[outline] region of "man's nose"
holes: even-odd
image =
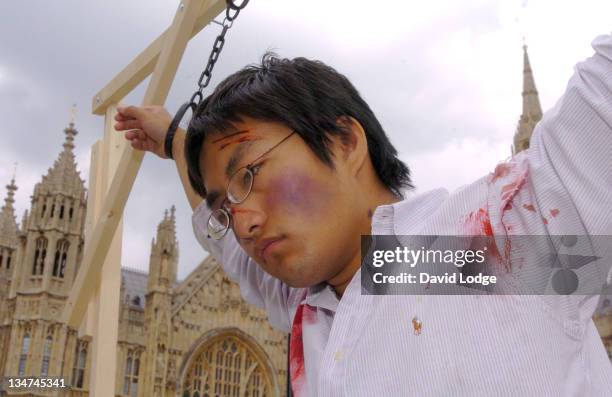
[[[265,221],[265,215],[262,211],[251,206],[246,205],[244,204],[239,204],[233,205],[229,208],[232,218],[234,232],[238,238],[245,239],[258,238],[260,235],[262,227]]]

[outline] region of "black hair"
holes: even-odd
[[[271,53],[265,53],[260,65],[250,65],[224,79],[216,88],[213,93],[202,101],[196,109],[188,128],[185,146],[185,153],[190,184],[199,195],[205,197],[206,193],[199,165],[200,155],[206,136],[214,132],[223,133],[233,127],[233,122],[239,122],[243,116],[265,121],[279,122],[296,131],[320,160],[333,169],[332,153],[330,149],[330,136],[346,136],[345,127],[337,122],[340,118],[350,116],[359,122],[365,131],[370,157],[377,176],[390,191],[401,197],[401,188],[412,188],[409,169],[397,156],[397,151],[391,143],[373,112],[347,78],[322,62],[304,58],[282,59]]]

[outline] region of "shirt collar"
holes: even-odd
[[[374,213],[372,221],[372,235],[394,235],[398,236],[405,235],[417,234],[429,217],[449,196],[448,190],[441,188],[418,194],[410,192],[404,192],[405,199],[392,204],[378,206]]]
[[[307,294],[302,303],[307,304],[314,307],[319,307],[330,311],[335,313],[337,309],[339,303],[339,299],[333,289],[329,284],[325,283],[321,283],[309,288]]]

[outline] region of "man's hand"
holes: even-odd
[[[162,106],[147,106],[143,107],[127,106],[127,107],[117,107],[118,112],[115,118],[116,122],[114,127],[118,131],[126,131],[125,138],[131,142],[131,146],[137,150],[148,151],[163,159],[167,158],[165,153],[164,146],[167,131],[173,117]],[[179,128],[175,132],[173,147],[173,155],[179,176],[187,197],[193,210],[201,203],[203,198],[198,195],[190,185],[184,153],[185,135],[185,131]]]
[[[131,142],[131,145],[134,149],[148,151],[155,154],[161,158],[166,159],[164,148],[164,143],[167,130],[173,117],[161,106],[147,106],[143,107],[127,106],[127,107],[117,107],[118,112],[115,117],[116,123],[114,128],[118,131],[126,131],[125,138]]]

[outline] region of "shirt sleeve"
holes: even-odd
[[[266,273],[256,262],[252,260],[240,246],[232,232],[228,232],[221,240],[215,240],[209,237],[206,228],[210,212],[204,200],[195,210],[192,216],[192,224],[196,238],[201,245],[206,250],[219,262],[229,278],[239,284],[242,296],[247,302],[265,310],[268,316],[268,320],[272,326],[284,332],[290,332],[291,323],[289,313],[291,299],[295,299],[299,289],[291,288],[281,281]]]
[[[552,222],[545,222],[549,234],[578,235],[599,242],[600,246],[593,249],[601,256],[610,257],[610,240],[612,233],[612,36],[598,36],[592,43],[596,54],[582,62],[577,64],[564,94],[552,109],[548,111],[537,125],[532,136],[527,156],[534,191],[538,206],[545,210],[544,215],[550,218]],[[595,309],[599,295],[592,295],[573,298],[580,322],[589,321]],[[602,285],[611,278],[607,268],[600,279]]]
[[[612,156],[612,36],[598,36],[592,43],[596,53],[590,58],[576,65],[574,74],[569,82],[565,93],[553,108],[547,112],[535,128],[530,145],[529,156],[530,171],[534,176],[547,175],[559,182],[571,199],[580,218],[585,232],[590,235],[612,235]]]

